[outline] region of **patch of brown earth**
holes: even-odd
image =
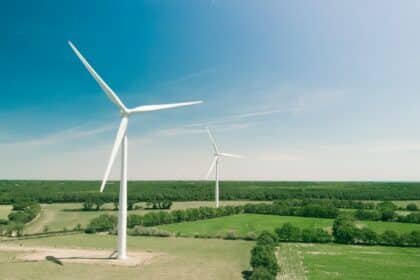
[[[157,253],[134,251],[129,252],[127,259],[123,260],[116,259],[115,256],[111,256],[114,252],[107,250],[81,249],[53,248],[45,247],[28,247],[12,245],[0,245],[0,251],[13,251],[22,252],[22,254],[18,254],[17,258],[23,261],[45,261],[47,256],[52,256],[65,263],[101,264],[123,266],[141,266],[149,264],[159,256],[164,255],[161,253]]]

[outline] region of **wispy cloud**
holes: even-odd
[[[336,145],[322,146],[323,149],[335,152],[340,151],[350,152],[371,153],[381,153],[404,152],[420,152],[420,141],[418,142],[375,142],[355,144],[348,144]]]
[[[173,80],[168,81],[164,84],[169,85],[171,85],[179,83],[184,82],[200,77],[204,76],[208,74],[216,72],[216,69],[214,68],[209,68],[190,73],[180,77]]]
[[[29,147],[49,145],[57,143],[65,142],[90,137],[115,129],[115,125],[103,125],[96,128],[88,128],[85,124],[84,126],[80,126],[63,130],[58,132],[37,138],[34,138],[21,141],[0,143],[0,146],[8,146],[6,147],[15,146],[25,146]]]

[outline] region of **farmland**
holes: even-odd
[[[52,204],[43,204],[41,213],[39,218],[28,226],[25,230],[25,232],[30,234],[35,233],[41,233],[46,226],[51,231],[59,231],[64,229],[62,228],[72,229],[79,224],[84,227],[88,224],[91,219],[105,213],[117,215],[117,211],[113,210],[113,205],[110,203],[104,204],[102,211],[83,211],[81,203],[56,203]],[[191,208],[206,206],[214,206],[214,201],[193,201],[191,202],[175,202],[170,210],[173,210]],[[220,205],[240,205],[246,203],[253,203],[248,201],[222,201]],[[140,209],[129,211],[130,214],[143,214],[148,212],[151,210]],[[0,209],[4,209],[4,217],[7,217],[8,212],[10,212],[11,207],[3,205]],[[137,206],[145,207],[145,203],[139,203]]]
[[[76,274],[86,279],[190,279],[196,279],[199,274],[201,279],[242,279],[241,271],[248,268],[249,251],[253,243],[244,241],[206,240],[174,238],[136,237],[128,237],[128,249],[133,250],[138,250],[163,253],[164,254],[151,264],[143,267],[123,267],[102,265],[66,264],[61,267],[47,261],[37,262],[25,262],[15,259],[19,253],[0,252],[0,275],[3,280],[6,275],[13,275],[13,279],[74,279]],[[114,249],[116,241],[115,236],[105,235],[89,235],[81,234],[76,235],[25,240],[13,242],[7,242],[7,245],[38,246],[69,248],[79,248],[108,249],[110,254]]]
[[[389,280],[398,279],[417,279],[420,272],[420,268],[418,264],[420,261],[420,257],[418,249],[374,246],[376,247],[321,244],[298,244],[290,243],[288,244],[282,244],[279,249],[279,254],[282,255],[280,262],[286,270],[280,275],[280,279],[309,279],[313,280],[334,279],[358,280],[381,279]]]
[[[219,213],[214,207],[214,187],[212,183],[198,181],[192,182],[161,181],[157,182],[130,182],[130,199],[134,202],[133,209],[128,211],[129,216],[138,216],[140,222],[129,228],[128,247],[129,253],[143,252],[159,254],[152,262],[139,268],[79,263],[66,263],[62,266],[43,260],[36,262],[28,262],[21,259],[23,253],[18,248],[52,248],[88,250],[107,250],[110,254],[116,247],[116,236],[105,231],[94,234],[81,233],[94,219],[104,214],[118,215],[114,202],[117,197],[118,184],[113,183],[104,195],[98,192],[98,182],[56,181],[0,181],[0,219],[6,219],[12,210],[11,202],[28,199],[42,202],[40,213],[23,227],[23,238],[17,239],[5,235],[0,243],[0,275],[12,273],[16,279],[38,278],[47,279],[74,279],[74,272],[93,279],[129,279],[136,278],[163,279],[196,279],[197,274],[202,279],[243,279],[242,273],[250,269],[251,250],[255,245],[254,237],[265,231],[272,232],[289,223],[303,232],[307,229],[322,229],[332,237],[332,228],[337,215],[348,214],[354,217],[359,210],[382,213],[379,207],[383,200],[395,201],[395,213],[400,215],[419,214],[418,210],[408,211],[404,208],[409,203],[419,204],[420,185],[408,183],[274,182],[221,182],[221,193],[222,199]],[[342,245],[331,239],[324,244],[295,240],[303,243],[280,242],[277,249],[277,259],[283,271],[277,277],[282,279],[414,279],[418,272],[418,248],[407,248],[417,244],[409,238],[420,231],[420,223],[399,220],[398,215],[385,220],[354,220],[354,226],[359,229],[369,229],[377,234],[376,246]],[[148,203],[173,198],[171,209],[151,209]],[[136,236],[147,229],[160,230],[164,237]],[[103,202],[96,211],[96,206],[83,210],[84,203],[90,199]],[[386,231],[395,232],[386,242],[398,241],[387,247],[377,245],[386,244],[382,235]],[[17,246],[15,250],[7,252],[7,246]],[[319,212],[319,207],[332,210],[336,211]],[[396,192],[396,188],[402,188],[402,193]],[[376,190],[375,196],[371,196],[372,190]],[[177,221],[174,217],[185,217]]]
[[[298,217],[263,215],[253,214],[242,214],[233,216],[217,218],[201,221],[187,222],[160,226],[160,228],[176,233],[180,233],[187,236],[192,236],[195,234],[208,234],[214,236],[221,235],[229,231],[234,231],[240,236],[244,236],[249,232],[259,233],[265,230],[272,231],[276,228],[288,222],[301,228],[321,227],[330,230],[333,223],[333,219]],[[420,230],[420,224],[409,224],[389,222],[357,221],[357,225],[360,227],[367,227],[375,231],[380,232],[387,230],[393,230],[401,233],[416,230]]]

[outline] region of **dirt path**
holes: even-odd
[[[32,234],[35,233],[41,233],[43,230],[45,225],[47,225],[52,221],[55,219],[56,213],[53,211],[51,211],[47,208],[42,206],[41,211],[39,218],[26,225],[25,230],[24,228],[24,233]]]
[[[109,250],[98,250],[57,248],[45,247],[31,247],[12,245],[8,245],[0,244],[0,251],[9,251],[20,252],[22,253],[17,255],[17,259],[24,261],[45,261],[47,256],[53,256],[65,264],[66,263],[100,264],[106,265],[129,266],[141,266],[149,264],[159,256],[164,255],[160,253],[155,253],[135,251],[131,252],[126,260],[119,260],[114,258],[110,258],[110,256],[113,252]]]

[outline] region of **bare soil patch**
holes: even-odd
[[[122,266],[141,266],[149,264],[160,256],[165,255],[161,253],[157,253],[134,251],[129,252],[127,259],[123,260],[116,259],[112,251],[108,250],[82,249],[55,248],[45,247],[31,247],[11,245],[0,245],[0,251],[16,251],[22,253],[17,255],[17,259],[24,261],[45,261],[47,256],[52,256],[64,263],[100,264]]]

